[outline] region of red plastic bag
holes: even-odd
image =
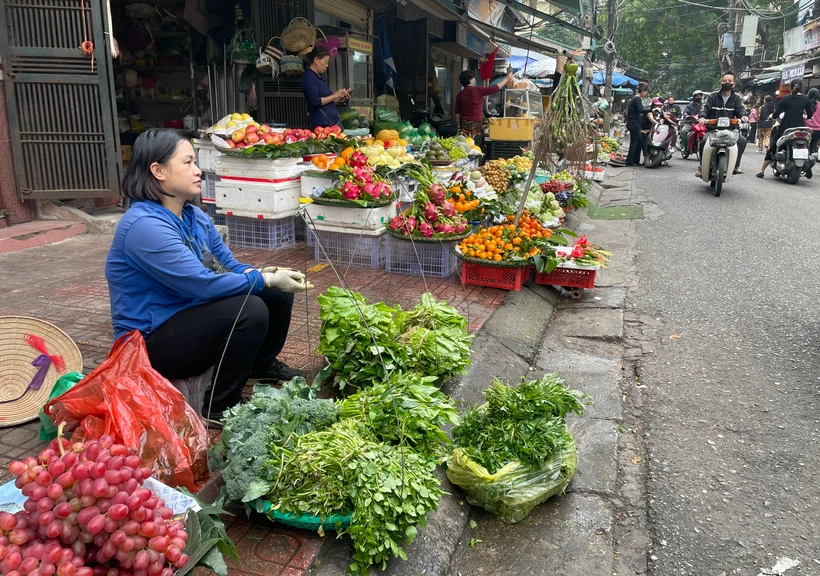
[[[72,441],[98,438],[103,434],[111,434],[116,441],[135,448],[146,466],[152,467],[154,477],[172,487],[183,486],[193,492],[197,492],[208,475],[207,455],[208,441],[207,432],[197,412],[189,406],[180,392],[151,367],[144,341],[140,333],[135,331],[120,338],[114,345],[106,360],[88,376],[70,390],[46,404],[45,411],[57,425],[66,421],[66,429],[73,432]]]

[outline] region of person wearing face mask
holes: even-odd
[[[218,374],[214,373],[212,413],[218,414],[241,401],[242,389],[249,378],[276,381],[287,380],[306,373],[290,368],[278,359],[287,337],[295,293],[307,290],[310,286],[301,272],[283,268],[258,270],[235,259],[208,216],[190,202],[200,194],[201,172],[194,162],[194,150],[189,140],[173,130],[153,129],[140,134],[133,146],[132,158],[122,183],[123,193],[132,203],[118,225],[105,264],[115,340],[137,329],[143,336],[152,367],[169,380],[196,377],[219,363]],[[208,406],[193,406],[198,412]]]
[[[776,151],[778,139],[783,135],[785,131],[791,128],[806,126],[804,118],[812,119],[815,109],[815,102],[802,93],[804,83],[799,79],[794,79],[789,83],[790,92],[780,100],[773,116],[779,120],[779,124],[772,132],[770,139],[771,144],[767,150],[765,158],[757,178],[764,178],[765,170],[770,164]],[[807,178],[811,179],[812,175],[810,169],[806,174]]]
[[[681,110],[679,106],[675,103],[675,99],[673,95],[669,95],[666,101],[663,106],[663,111],[669,114],[674,114],[675,118],[679,120],[681,116]]]
[[[647,96],[649,91],[648,83],[639,83],[636,93],[630,101],[628,105],[626,126],[630,134],[630,141],[629,148],[626,160],[626,166],[632,166],[641,165],[641,158],[642,152],[645,156],[646,143],[641,130],[644,118],[648,118],[650,111],[645,109],[642,102]]]
[[[326,48],[316,45],[306,57],[308,68],[302,76],[302,89],[306,100],[312,128],[332,126],[340,124],[340,116],[335,104],[349,99],[351,95],[350,89],[340,89],[333,92],[322,77],[328,68],[330,59],[330,53]]]
[[[712,93],[708,96],[698,116],[700,124],[705,124],[707,119],[715,119],[725,117],[730,118],[737,118],[747,122],[746,110],[741,97],[734,92],[736,79],[734,72],[728,71],[722,77],[720,90]],[[737,175],[744,173],[740,168],[741,160],[747,144],[746,139],[739,133],[737,144],[738,150],[737,162],[733,173]],[[703,138],[699,146],[701,158],[702,157],[707,138]],[[695,176],[701,179],[701,167],[699,163]]]
[[[702,107],[702,98],[703,92],[700,90],[695,90],[692,95],[692,100],[685,108],[683,112],[683,125],[681,129],[682,138],[684,142],[688,142],[689,134],[692,129],[692,123],[696,121]]]

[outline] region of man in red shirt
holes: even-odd
[[[496,93],[513,80],[513,74],[508,74],[499,84],[488,87],[481,87],[475,86],[475,73],[471,71],[463,71],[459,78],[463,90],[457,95],[455,107],[456,122],[460,132],[471,135],[480,147],[483,143],[483,97]]]

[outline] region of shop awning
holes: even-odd
[[[628,85],[637,86],[639,82],[623,74],[617,73],[613,73],[612,78],[612,86],[619,86]],[[593,73],[593,84],[602,85],[606,83],[606,75],[604,71],[598,71]]]
[[[497,43],[500,41],[515,47],[532,50],[542,54],[546,53],[553,54],[559,53],[555,48],[542,42],[535,37],[531,40],[527,37],[517,35],[513,33],[492,26],[483,22],[470,18],[468,27],[476,31],[480,36],[485,35],[490,42]]]
[[[593,32],[577,26],[559,18],[533,8],[515,0],[498,0],[509,7],[539,19],[562,27],[581,35],[593,38],[594,34]]]

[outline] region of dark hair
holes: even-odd
[[[803,81],[800,79],[794,79],[790,81],[789,85],[792,94],[797,94],[803,90]]]
[[[311,51],[305,56],[308,65],[312,65],[315,60],[330,56],[329,50],[323,46],[315,45]]]
[[[139,135],[133,145],[132,159],[126,171],[122,184],[122,191],[125,196],[135,201],[150,200],[160,202],[162,196],[174,197],[162,189],[160,182],[155,178],[150,168],[153,163],[166,164],[174,155],[180,142],[187,140],[181,133],[170,129],[151,129]]]
[[[807,95],[811,100],[815,101],[820,100],[820,91],[816,88],[812,88],[808,91]]]
[[[459,80],[462,86],[463,87],[467,87],[475,77],[475,73],[469,70],[465,70],[460,73]]]
[[[636,93],[647,92],[649,91],[649,87],[648,83],[644,82],[640,82],[637,88]]]
[[[773,101],[773,97],[770,95],[766,95],[764,98],[764,103],[770,103]]]
[[[736,79],[736,75],[734,71],[730,70],[725,71],[721,77],[728,75],[732,75],[731,76]]]

